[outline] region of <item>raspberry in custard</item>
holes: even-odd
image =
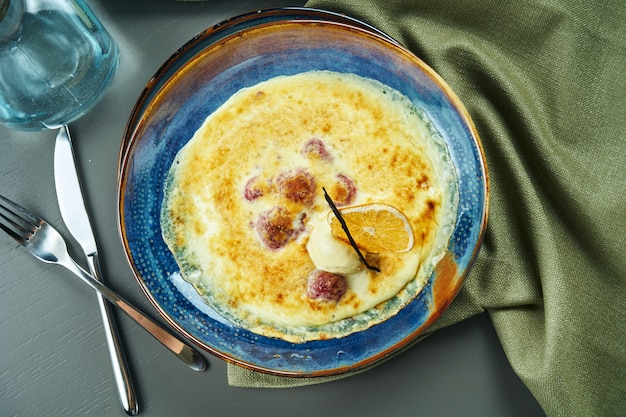
[[[307,156],[313,156],[318,158],[326,162],[331,162],[333,159],[325,144],[321,139],[315,137],[308,140],[305,144],[302,150],[302,153]]]
[[[258,219],[255,226],[258,235],[262,243],[268,248],[273,250],[277,250],[283,247],[295,236],[296,232],[293,226],[293,220],[290,214],[284,207],[277,206],[261,214]]]
[[[306,206],[311,206],[314,200],[316,191],[316,184],[315,179],[310,173],[303,169],[297,169],[281,173],[277,179],[278,188],[281,194],[289,200],[296,203],[300,203]]]
[[[262,186],[259,181],[260,181],[258,176],[254,176],[248,180],[245,186],[244,191],[244,199],[250,202],[259,198],[264,195],[264,191]]]
[[[315,270],[309,277],[307,283],[307,295],[310,299],[336,302],[347,292],[347,283],[345,278],[341,275],[321,270]]]
[[[354,183],[350,178],[343,174],[336,174],[336,182],[333,186],[331,190],[332,196],[334,203],[338,206],[345,206],[349,205],[353,203],[356,197],[357,191],[356,187]]]

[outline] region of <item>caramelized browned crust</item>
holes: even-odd
[[[347,331],[344,325],[332,325],[370,310],[398,294],[408,282],[420,277],[420,264],[438,254],[432,251],[443,221],[442,206],[448,184],[441,180],[433,160],[440,160],[425,123],[406,102],[371,82],[332,73],[311,73],[276,79],[239,93],[212,115],[178,156],[171,172],[171,186],[166,192],[163,213],[164,236],[185,275],[217,310],[255,332],[297,341],[342,335]],[[307,297],[307,281],[315,269],[305,246],[312,226],[330,210],[322,195],[322,187],[326,188],[338,205],[384,202],[401,210],[408,218],[415,232],[416,245],[409,253],[382,253],[375,259],[381,273],[365,270],[346,277],[347,289],[337,301]],[[368,319],[367,327],[377,319]]]

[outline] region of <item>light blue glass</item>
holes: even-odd
[[[69,123],[82,115],[99,100],[114,77],[119,58],[117,46],[103,26],[83,0],[0,0],[0,123],[15,130],[38,130],[57,127]]]

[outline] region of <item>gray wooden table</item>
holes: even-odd
[[[538,404],[509,366],[487,315],[479,316],[431,336],[407,352],[363,374],[327,384],[293,389],[245,389],[228,387],[225,363],[207,353],[210,368],[202,374],[189,370],[124,315],[117,316],[139,396],[141,415],[150,416],[358,416],[544,416]],[[116,394],[95,295],[62,268],[40,263],[6,236],[0,234],[0,416],[124,416]],[[90,112],[71,126],[93,223],[97,233],[107,284],[162,322],[138,286],[126,262],[118,234],[116,216],[116,181],[118,152],[125,124],[136,100],[144,86],[165,59],[196,33],[226,18],[259,8],[303,5],[303,1],[220,1],[186,2],[139,0],[94,0],[89,2],[117,41],[122,55],[119,70],[108,95]],[[0,126],[0,192],[31,209],[64,231],[54,192],[53,167],[54,132],[19,133]],[[70,247],[78,254],[75,243]]]

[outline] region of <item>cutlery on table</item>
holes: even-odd
[[[96,279],[76,263],[70,255],[65,241],[58,231],[48,223],[0,194],[0,228],[12,237],[33,255],[44,262],[62,265],[124,312],[180,359],[194,370],[199,371],[205,370],[207,366],[206,360],[189,344],[179,338]]]
[[[71,234],[81,246],[93,277],[102,282],[102,274],[100,266],[97,246],[84,201],[79,179],[70,135],[68,126],[62,126],[57,133],[54,154],[54,174],[57,198],[63,220]],[[110,304],[98,292],[97,296],[102,318],[115,381],[122,405],[127,414],[133,416],[138,413],[138,404],[133,383]]]

